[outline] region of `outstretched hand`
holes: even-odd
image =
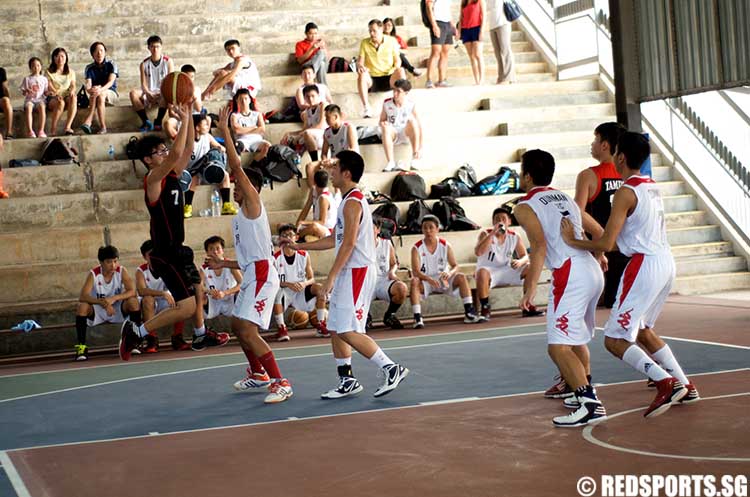
[[[231,114],[231,109],[227,106],[222,106],[219,113],[219,118],[217,124],[218,129],[222,131],[229,131],[229,117]]]

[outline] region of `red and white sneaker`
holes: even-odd
[[[281,342],[290,341],[291,339],[288,332],[288,328],[284,325],[279,325],[278,330],[275,336],[276,341]]]
[[[659,416],[668,410],[672,404],[678,402],[687,395],[688,389],[680,382],[676,378],[670,377],[656,382],[657,394],[654,400],[644,414],[644,417],[649,418]]]
[[[681,404],[689,404],[700,401],[700,397],[698,392],[696,388],[692,383],[689,383],[684,386],[687,388],[688,392],[679,402]]]
[[[321,338],[329,338],[331,335],[328,329],[327,330],[327,325],[326,320],[323,320],[319,321],[317,326],[315,326],[316,330],[317,330],[315,336]]]
[[[266,372],[260,373],[253,373],[251,369],[247,367],[247,376],[243,379],[238,381],[233,384],[234,389],[240,391],[246,391],[254,389],[267,387],[271,382],[270,378]]]
[[[555,376],[556,383],[544,392],[544,397],[554,399],[562,399],[570,397],[574,395],[574,391],[569,387],[564,379],[559,375]]]
[[[292,397],[293,393],[291,385],[287,379],[274,380],[269,387],[269,393],[263,401],[268,404],[280,403],[285,401]]]

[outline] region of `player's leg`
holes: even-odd
[[[333,355],[336,362],[339,379],[339,383],[337,387],[321,394],[321,398],[326,400],[342,398],[360,393],[364,389],[354,375],[352,368],[352,348],[335,332],[331,332],[331,342]]]
[[[408,289],[405,283],[401,281],[394,280],[392,281],[388,290],[389,302],[388,307],[385,312],[383,319],[383,323],[393,329],[403,329],[403,325],[395,315],[406,300],[408,292]]]
[[[421,300],[423,292],[427,287],[419,278],[413,277],[410,283],[410,300],[412,307],[414,318],[414,329],[421,329],[425,326],[422,315],[421,306]]]
[[[389,81],[389,85],[391,89],[395,87],[395,82],[401,79],[406,79],[406,72],[404,68],[400,67],[396,69],[395,68],[394,72],[390,75]]]
[[[408,139],[410,143],[412,150],[412,159],[418,159],[421,157],[422,143],[422,137],[419,128],[415,125],[413,120],[409,120],[405,128],[404,132]]]
[[[148,102],[144,93],[141,89],[132,89],[129,93],[132,108],[141,120],[142,124],[139,131],[145,132],[153,130],[154,126],[152,122],[148,118],[146,107]]]
[[[272,311],[275,324],[276,324],[277,328],[276,341],[289,341],[290,339],[287,326],[286,326],[284,318],[284,313],[288,305],[290,299],[286,288],[280,288],[276,295]]]
[[[489,298],[490,293],[491,277],[490,271],[485,268],[478,268],[475,275],[476,293],[480,303],[481,315],[485,320],[489,320],[491,317],[491,308]]]
[[[332,334],[328,331],[326,316],[326,305],[327,299],[325,293],[321,284],[314,283],[308,287],[310,292],[315,298],[315,311],[317,323],[313,326],[316,328],[316,337],[323,338],[330,338]]]
[[[222,204],[221,215],[235,215],[239,212],[232,202],[231,197],[231,188],[230,175],[225,170],[224,176],[220,184],[219,192],[221,197]]]
[[[250,321],[232,316],[232,328],[248,358],[250,353],[255,357],[265,370],[270,380],[269,393],[265,399],[265,403],[278,403],[289,399],[293,394],[291,384],[282,375],[273,353],[268,345],[260,335],[258,325]],[[262,386],[263,381],[259,381],[251,387],[243,388],[245,390],[254,387]],[[247,377],[244,381],[248,384]],[[237,382],[234,387],[237,388]]]
[[[193,203],[195,192],[200,183],[200,178],[197,174],[192,176],[191,177],[191,182],[188,191],[185,192],[184,197],[184,219],[193,218]]]
[[[179,122],[176,118],[172,117],[167,117],[163,122],[163,128],[166,135],[172,140],[176,138],[179,128]]]
[[[318,136],[314,130],[303,130],[302,137],[306,149],[312,161],[317,161],[318,159],[319,152]]]
[[[396,165],[394,159],[394,144],[397,132],[394,127],[387,123],[380,123],[381,135],[384,151],[387,163],[383,170],[384,172],[388,172],[396,170]]]
[[[464,309],[464,323],[469,324],[485,321],[479,316],[478,316],[474,305],[468,280],[464,274],[459,272],[454,275],[452,279],[451,286],[453,290],[458,289]]]
[[[94,316],[94,309],[90,304],[83,302],[79,302],[77,306],[75,322],[77,341],[75,348],[75,361],[84,361],[88,359],[88,348],[86,344],[86,339],[88,323]]]
[[[307,236],[314,236],[318,238],[325,238],[331,233],[329,229],[325,226],[318,222],[314,221],[310,223],[303,226],[299,233],[300,238]]]

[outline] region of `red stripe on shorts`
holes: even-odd
[[[625,269],[622,282],[622,292],[620,298],[619,306],[621,306],[632,287],[643,262],[644,256],[643,254],[634,254]]]
[[[351,269],[352,273],[352,282],[353,298],[353,302],[356,306],[366,275],[367,271],[367,267],[362,267],[360,268],[355,268]]]
[[[567,286],[569,278],[571,265],[571,260],[569,257],[560,268],[558,268],[553,271],[553,298],[554,310],[556,311],[559,303]]]
[[[256,286],[255,295],[256,297],[267,280],[268,276],[269,268],[268,260],[263,260],[255,261],[254,265],[255,271]]]

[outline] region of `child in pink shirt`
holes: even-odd
[[[28,63],[31,74],[23,79],[20,89],[25,98],[24,107],[27,123],[27,133],[29,137],[46,137],[45,131],[46,117],[46,95],[48,88],[48,81],[46,77],[42,75],[42,64],[40,59],[36,57],[32,57]],[[33,130],[33,112],[36,108],[39,118],[39,125],[37,134]]]

